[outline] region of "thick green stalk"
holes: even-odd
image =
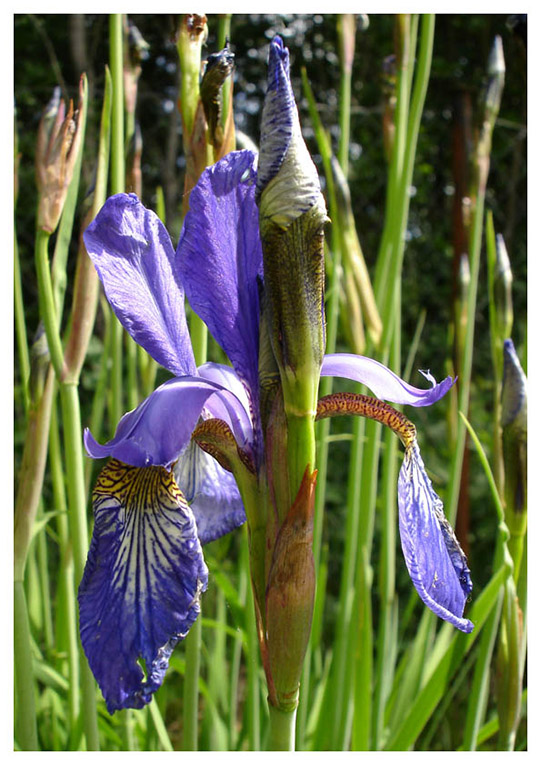
[[[39,229],[36,234],[35,251],[35,259],[38,287],[40,314],[44,324],[52,365],[58,380],[62,379],[64,371],[63,349],[59,333],[57,314],[48,256],[48,246],[51,234]]]
[[[184,691],[183,696],[184,700],[183,715],[183,750],[188,751],[198,751],[198,745],[199,680],[201,645],[202,647],[202,621],[200,615],[191,628],[185,642],[186,668],[184,680]]]
[[[295,751],[295,729],[296,709],[289,711],[284,711],[269,704],[269,731],[266,749],[268,751]]]
[[[234,751],[237,747],[237,717],[239,682],[240,678],[243,643],[242,635],[238,634],[234,641],[230,672],[229,695],[229,749]],[[246,537],[243,542],[237,564],[238,576],[238,593],[239,601],[244,607],[245,614],[248,614],[246,607],[248,584],[250,576],[248,548],[248,540]]]
[[[260,712],[260,694],[259,671],[259,646],[255,613],[255,606],[252,588],[248,588],[246,607],[247,633],[248,650],[246,656],[247,691],[246,700],[247,709],[248,741],[250,751],[259,751],[261,747]],[[244,544],[248,551],[248,535],[246,529]]]
[[[490,331],[491,349],[494,377],[493,414],[493,461],[495,479],[501,496],[503,496],[504,482],[501,423],[501,390],[503,374],[503,341],[510,336],[510,332],[503,337],[500,335],[495,302],[494,287],[496,267],[496,239],[492,215],[490,210],[486,216],[486,234],[487,274],[489,306]]]
[[[351,91],[352,66],[355,46],[355,16],[351,14],[340,14],[337,25],[340,51],[340,84],[339,107],[339,123],[340,133],[338,151],[338,160],[346,178],[348,174],[350,135]]]
[[[33,668],[33,660],[31,647],[30,628],[23,582],[15,579],[14,586],[14,623],[15,635],[14,648],[16,716],[16,741],[22,751],[34,751],[38,749],[38,742],[36,718],[35,695]]]
[[[67,514],[68,508],[65,493],[65,480],[61,454],[60,439],[56,406],[52,406],[51,423],[49,438],[49,461],[54,503],[59,512],[56,520],[59,550],[57,609],[56,621],[57,635],[57,647],[68,655],[68,729],[71,748],[74,744],[80,700],[79,663],[79,649],[77,635],[76,595],[74,584],[73,556],[69,538],[68,518]]]
[[[28,388],[28,383],[30,371],[30,364],[24,310],[24,306],[22,290],[19,255],[17,237],[15,234],[14,239],[14,312],[16,337],[20,379],[23,403],[25,414],[28,414],[30,403]]]
[[[86,494],[84,478],[82,433],[78,392],[76,383],[64,383],[60,385],[64,439],[65,458],[68,494],[70,534],[73,550],[75,581],[79,583],[83,575],[88,547],[88,533],[86,511]],[[87,751],[99,751],[99,741],[95,695],[95,682],[83,652],[80,651],[81,663],[80,669],[82,684],[82,705],[83,721]]]
[[[47,438],[49,430],[50,416],[54,387],[54,376],[53,369],[49,368],[41,397],[35,408],[30,411],[23,455],[19,476],[15,506],[14,535],[14,575],[15,581],[23,582],[26,558],[32,535],[32,531],[40,498],[47,456]]]

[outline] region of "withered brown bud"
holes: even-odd
[[[71,101],[66,115],[64,103],[60,101],[60,92],[57,88],[52,98],[45,110],[39,127],[36,151],[36,180],[39,196],[37,219],[38,228],[51,233],[56,229],[61,215],[81,143],[83,120],[83,101],[86,84],[84,75],[79,82],[79,108],[75,112]]]

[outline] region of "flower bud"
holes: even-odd
[[[50,363],[50,356],[44,326],[41,320],[34,336],[30,351],[30,374],[28,382],[30,403],[33,409],[37,408],[41,400]]]
[[[134,115],[136,105],[138,81],[142,70],[142,62],[148,58],[149,45],[144,39],[138,29],[130,20],[126,19],[124,29],[125,40],[124,53],[124,95],[127,114]]]
[[[526,377],[522,369],[512,341],[509,339],[504,342],[504,371],[502,391],[502,413],[501,417],[505,476],[505,486],[504,493],[506,509],[506,522],[512,534],[524,533],[526,522],[527,498],[527,390]]]
[[[287,414],[293,411],[304,414],[315,413],[320,368],[324,353],[324,251],[323,228],[327,220],[325,203],[321,192],[318,174],[303,139],[289,75],[289,55],[280,38],[276,37],[270,46],[268,85],[263,111],[256,195],[260,210],[260,226],[263,254],[265,294],[268,307],[269,332],[272,346],[280,372]]]
[[[213,144],[215,160],[234,148],[232,142],[234,136],[230,135],[227,143],[222,118],[222,90],[227,80],[232,74],[234,66],[234,55],[229,49],[229,44],[223,50],[208,57],[204,74],[201,83],[201,98],[208,127],[208,142]],[[232,118],[229,121],[232,127]],[[230,144],[224,147],[224,143]]]
[[[494,299],[499,338],[506,338],[510,336],[512,330],[513,320],[512,285],[513,278],[508,254],[502,234],[496,235],[496,266],[494,278]]]
[[[271,693],[271,704],[285,710],[295,709],[298,699],[298,691],[303,662],[310,634],[313,610],[315,587],[315,573],[312,548],[315,487],[317,471],[310,473],[307,468],[297,496],[278,534],[269,575],[266,597],[266,617],[268,658],[272,680]]]
[[[82,76],[79,87],[79,108],[75,113],[71,100],[66,116],[64,103],[60,101],[60,90],[56,88],[51,100],[45,110],[39,127],[36,151],[36,179],[39,195],[37,222],[38,228],[51,233],[56,229],[61,215],[81,143],[84,122],[83,117],[85,80]]]

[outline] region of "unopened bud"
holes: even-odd
[[[51,233],[56,229],[61,216],[69,185],[72,179],[74,169],[82,139],[85,78],[81,77],[79,88],[79,108],[75,113],[71,100],[66,116],[64,103],[60,101],[60,91],[56,90],[43,115],[39,128],[36,152],[36,178],[39,195],[37,222],[38,228]]]
[[[136,105],[138,81],[142,70],[142,61],[146,60],[150,46],[144,39],[136,26],[130,21],[126,19],[124,30],[126,41],[124,48],[124,95],[126,106],[126,110],[128,114],[134,114]]]
[[[280,530],[276,541],[266,594],[266,608],[267,642],[270,671],[273,683],[271,703],[285,710],[294,709],[298,701],[298,691],[303,662],[310,635],[315,591],[315,573],[312,549],[315,487],[317,471],[311,474],[307,468],[297,496]]]
[[[519,533],[526,523],[527,497],[527,381],[511,339],[504,341],[504,371],[502,391],[502,412],[501,416],[505,478],[505,487],[506,521],[512,533]]]
[[[142,196],[142,181],[141,162],[143,146],[142,135],[140,125],[136,122],[135,128],[130,140],[127,157],[126,166],[127,170],[126,175],[126,193],[135,193],[140,199]]]
[[[393,146],[394,146],[395,128],[396,90],[397,83],[396,74],[396,55],[390,55],[383,60],[382,71],[382,89],[384,98],[383,117],[383,134],[385,155],[387,162],[391,161]]]
[[[43,322],[40,322],[35,334],[30,351],[30,374],[28,383],[30,403],[32,408],[36,408],[41,401],[50,361],[50,356]]]
[[[355,14],[339,14],[337,27],[338,31],[339,49],[343,68],[350,74],[352,69],[355,47],[355,41],[356,23]]]
[[[487,67],[488,80],[484,96],[485,119],[489,122],[492,128],[499,110],[505,79],[505,64],[502,40],[500,36],[495,36],[493,44],[489,56]]]
[[[510,261],[502,234],[496,235],[496,266],[494,278],[494,298],[499,338],[506,338],[510,336],[512,331],[513,319],[512,284],[513,280]]]
[[[208,57],[204,74],[201,83],[201,98],[208,126],[208,140],[213,146],[217,157],[224,142],[224,129],[221,121],[222,103],[221,95],[224,84],[233,71],[234,65],[234,56],[227,45],[223,50]]]
[[[269,332],[272,346],[280,372],[287,415],[291,412],[309,416],[315,410],[320,369],[324,353],[325,338],[323,310],[324,282],[324,246],[323,229],[327,219],[325,203],[320,189],[319,176],[302,137],[298,114],[289,76],[289,53],[277,36],[270,45],[268,87],[263,110],[256,196],[260,210],[260,226],[263,254],[265,294],[268,307]]]

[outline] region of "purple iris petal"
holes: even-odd
[[[190,197],[190,209],[185,220],[179,243],[174,267],[178,282],[183,284],[191,307],[203,320],[216,340],[223,348],[241,379],[245,380],[255,405],[257,401],[258,381],[259,312],[258,278],[262,275],[262,254],[259,233],[258,211],[255,201],[255,155],[248,151],[230,153],[216,164],[204,171]]]
[[[327,354],[322,363],[321,376],[330,376],[343,377],[366,385],[378,398],[400,404],[404,404],[418,407],[431,405],[443,397],[453,385],[455,380],[449,376],[437,385],[434,379],[428,372],[421,372],[434,386],[429,389],[419,389],[407,383],[378,361],[366,357],[350,354],[339,354]]]
[[[177,376],[195,374],[195,364],[184,312],[184,292],[174,279],[172,268],[175,254],[167,231],[155,213],[145,208],[134,194],[118,194],[108,199],[84,235],[85,246],[103,284],[107,298],[119,320],[137,343],[143,347],[156,361]]]
[[[188,502],[196,520],[198,537],[203,545],[228,533],[244,523],[246,519],[243,503],[233,474],[225,470],[213,457],[202,450],[192,440],[178,459],[173,471],[178,485]]]
[[[235,395],[218,384],[201,378],[188,376],[169,380],[157,389],[134,410],[123,416],[113,439],[103,445],[96,442],[89,430],[85,430],[85,448],[92,458],[114,457],[135,466],[159,465],[168,466],[176,459],[189,440],[205,405],[212,406],[212,398],[217,398],[222,404],[221,410],[224,420],[229,424],[238,444],[242,447],[249,446],[253,440],[253,430],[249,415]]]
[[[257,198],[278,172],[288,151],[297,117],[297,109],[289,75],[289,52],[280,37],[276,36],[270,44],[267,92],[263,109],[260,142],[261,149],[259,157],[257,181]]]
[[[112,459],[101,472],[93,494],[95,524],[86,566],[79,590],[81,640],[91,668],[103,693],[109,712],[128,707],[141,708],[151,701],[152,695],[162,683],[173,648],[186,634],[199,613],[199,594],[207,587],[207,573],[193,515],[170,473],[163,468],[135,468]]]
[[[465,556],[445,516],[442,503],[434,490],[426,472],[417,444],[413,443],[406,451],[398,482],[399,525],[403,554],[412,581],[424,603],[437,615],[465,633],[473,631],[473,623],[463,617],[465,602],[472,589],[471,579]]]

